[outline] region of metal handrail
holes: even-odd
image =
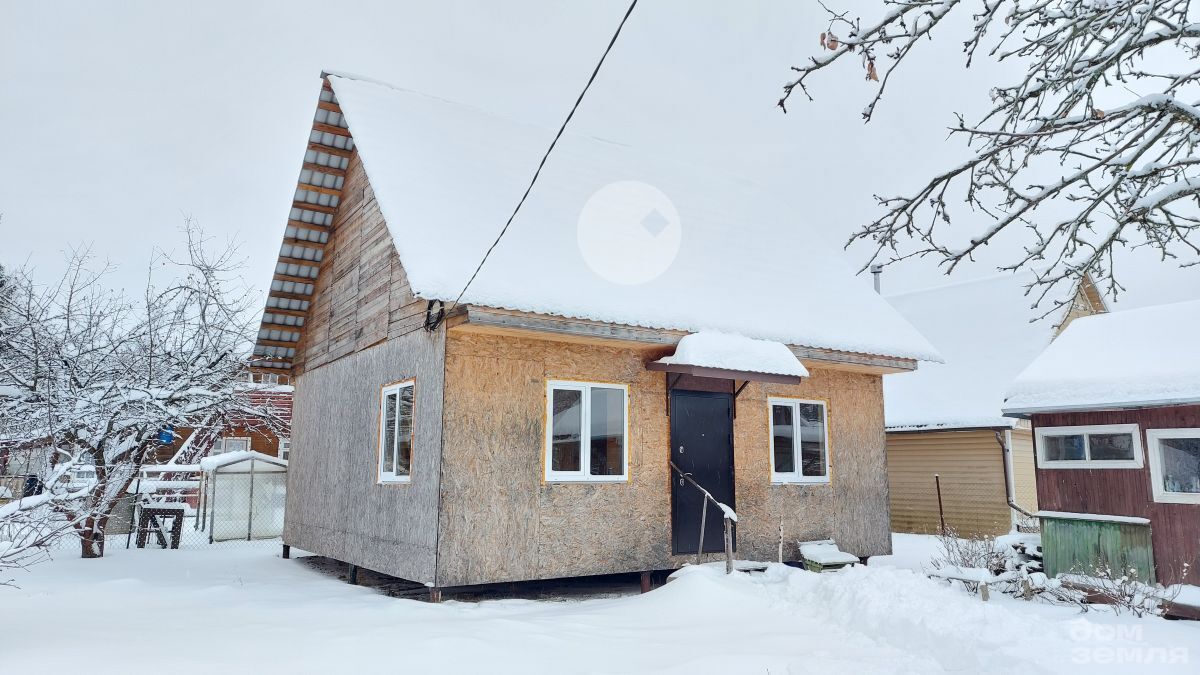
[[[710,492],[693,479],[690,473],[684,472],[673,460],[669,460],[670,467],[681,477],[702,493],[705,498],[702,502],[702,510],[699,541],[695,564],[700,564],[702,559],[708,505],[710,501],[722,510],[724,521],[724,539],[726,558],[726,574],[732,573],[734,566],[732,539],[732,524],[736,519],[736,511],[714,498]]]

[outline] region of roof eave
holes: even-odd
[[[450,325],[454,327],[472,326],[476,329],[543,333],[557,336],[628,342],[667,347],[675,346],[689,331],[660,328],[653,328],[535,313],[476,305],[459,305],[460,315]],[[903,357],[845,352],[823,348],[789,345],[789,349],[802,361],[816,361],[841,367],[859,369],[881,374],[914,371],[919,359]]]
[[[1027,406],[1015,408],[1004,408],[1001,412],[1006,416],[1022,419],[1026,419],[1035,414],[1082,412],[1093,412],[1132,409],[1200,405],[1200,397],[1182,397],[1165,399],[1119,402],[1108,402],[1092,404],[1033,406]]]

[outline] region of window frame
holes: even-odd
[[[543,456],[544,481],[548,483],[624,483],[629,481],[629,454],[630,402],[628,385],[615,383],[563,380],[547,380],[545,392],[545,422]],[[595,476],[590,474],[591,434],[591,388],[617,389],[622,392],[623,400],[622,474]],[[581,426],[580,471],[556,471],[552,469],[553,447],[553,395],[555,390],[581,391]],[[585,439],[583,431],[588,430]]]
[[[1162,484],[1163,472],[1161,449],[1159,443],[1160,439],[1181,438],[1200,438],[1200,428],[1157,428],[1146,430],[1146,441],[1149,452],[1149,464],[1153,501],[1157,503],[1190,504],[1200,504],[1200,493],[1190,493],[1168,492]]]
[[[277,437],[278,445],[278,449],[277,454],[278,458],[288,462],[290,458],[291,446],[290,437]]]
[[[831,484],[832,466],[831,457],[829,401],[782,397],[768,397],[767,403],[768,413],[769,466],[771,483],[776,485],[797,484],[808,484],[812,485]],[[773,406],[778,405],[787,405],[793,408],[793,427],[799,416],[799,404],[809,404],[821,406],[823,413],[823,440],[825,455],[825,476],[803,476],[802,445],[798,441],[799,435],[793,432],[795,470],[791,472],[776,472],[775,455]]]
[[[245,451],[252,451],[252,439],[248,436],[225,436],[223,435],[218,437],[218,447],[220,448],[220,452],[210,452],[210,454],[215,455],[225,454],[233,451],[226,449],[226,441],[229,440],[245,441]]]
[[[376,472],[377,484],[392,485],[401,485],[411,483],[413,470],[413,459],[415,455],[416,401],[415,377],[387,384],[381,387],[378,411],[379,415],[377,427],[377,453]],[[409,435],[410,452],[409,465],[409,470],[407,474],[396,474],[394,470],[388,473],[383,470],[384,462],[384,446],[387,396],[393,393],[397,394],[397,429],[396,438],[399,439],[398,429],[401,418],[399,411],[400,391],[406,388],[411,388],[413,393],[412,414],[412,423]]]
[[[1062,426],[1035,427],[1035,440],[1037,468],[1042,469],[1141,469],[1144,465],[1144,452],[1139,425],[1135,423],[1123,424]],[[1090,436],[1094,435],[1127,433],[1132,435],[1134,456],[1128,460],[1091,460]],[[1045,436],[1068,436],[1081,434],[1084,438],[1085,460],[1047,460],[1045,453]]]

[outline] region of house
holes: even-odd
[[[253,408],[269,411],[273,420],[251,415],[186,421],[165,431],[164,438],[174,437],[171,442],[163,444],[155,453],[150,464],[171,464],[190,465],[202,458],[229,452],[253,450],[262,454],[287,460],[290,453],[290,424],[293,390],[286,373],[281,373],[275,368],[261,369],[252,366],[242,376],[246,379],[235,384],[245,395],[247,401]],[[269,328],[259,333],[264,338],[270,338]]]
[[[1037,510],[1032,433],[1028,423],[1001,415],[1005,389],[1022,369],[1075,317],[1106,311],[1104,301],[1089,278],[1075,288],[1073,301],[1054,310],[1053,298],[1044,299],[1033,308],[1035,297],[1025,291],[1037,279],[1032,271],[1004,274],[888,296],[889,302],[939,349],[947,363],[924,365],[916,372],[884,379],[889,480],[893,530],[903,532],[938,533],[942,522],[961,534],[1004,534],[1025,517],[1010,502],[1029,514]]]
[[[1195,570],[1200,563],[1200,349],[1200,300],[1117,312],[1076,320],[1014,380],[1007,393],[1004,414],[1031,420],[1035,437],[1038,493],[1046,573],[1093,572],[1098,562],[1109,565],[1115,570],[1137,569],[1141,578],[1169,584],[1183,581],[1185,565]]]
[[[263,321],[280,337],[259,340],[255,353],[295,383],[293,449],[288,475],[285,544],[435,588],[676,568],[704,552],[722,552],[722,514],[678,473],[685,472],[737,515],[735,547],[742,558],[797,558],[799,541],[834,537],[842,548],[864,557],[890,550],[881,377],[939,357],[923,337],[836,259],[806,242],[794,204],[705,169],[645,154],[618,143],[570,133],[563,136],[516,220],[482,267],[478,264],[524,191],[554,131],[367,79],[326,75]]]

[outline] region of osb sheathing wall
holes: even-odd
[[[452,331],[447,339],[440,531],[438,542],[437,585],[448,586],[678,567],[693,557],[670,555],[669,421],[665,411],[665,374],[645,370],[644,361],[662,354],[642,350]],[[798,558],[798,541],[834,536],[843,548],[863,556],[890,552],[890,542],[880,376],[812,368],[812,376],[797,386],[750,384],[738,399],[735,438],[739,558],[774,560],[782,521],[786,559]],[[629,482],[613,484],[545,483],[544,476],[546,381],[551,378],[627,384],[629,388]],[[771,486],[769,478],[767,395],[828,400],[833,484],[825,486]]]
[[[421,330],[303,373],[297,382],[294,401],[293,444],[289,464],[284,542],[299,548],[376,571],[423,583],[434,581],[442,416],[444,331],[429,333]],[[382,484],[377,481],[380,390],[386,384],[415,377],[414,428],[411,482]]]

